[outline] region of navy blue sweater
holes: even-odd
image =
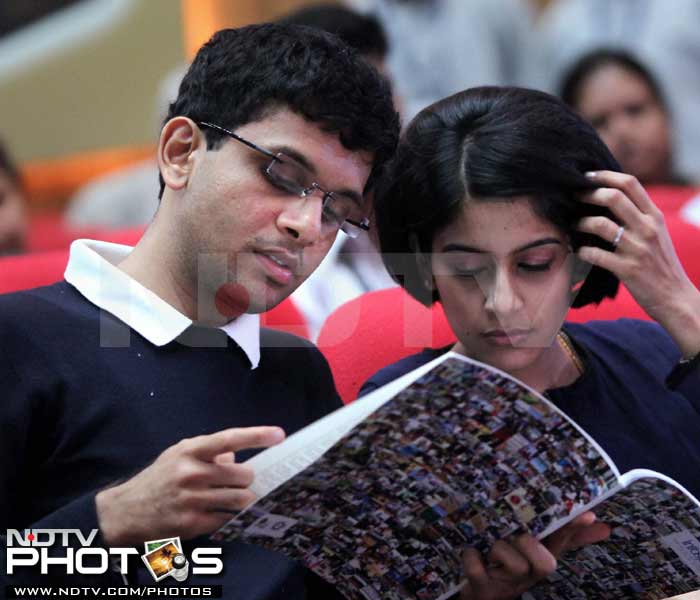
[[[180,339],[158,348],[132,330],[123,347],[102,347],[100,340],[112,327],[123,332],[126,326],[103,314],[70,285],[64,282],[47,287],[0,297],[0,530],[32,528],[98,528],[94,497],[101,488],[130,477],[154,460],[163,450],[183,439],[232,427],[279,424],[288,435],[341,406],[326,361],[313,345],[292,335],[262,329],[260,365],[253,371],[244,352],[220,330],[190,327]],[[315,587],[319,582],[291,560],[250,545],[230,544],[224,547],[225,576],[212,576],[209,581],[189,575],[186,585],[207,583],[224,585],[224,597],[245,600],[308,597],[308,580]],[[138,584],[154,585],[141,563]],[[201,537],[184,547],[215,545]],[[104,576],[102,584],[117,584],[122,580]],[[241,462],[253,454],[245,450],[236,454]]]
[[[586,372],[570,386],[550,390],[547,394],[550,399],[594,438],[610,456],[622,473],[634,468],[647,468],[661,472],[675,479],[700,499],[700,373],[698,369],[688,375],[675,391],[665,386],[665,379],[679,360],[681,354],[670,336],[658,324],[631,320],[589,322],[585,324],[566,324],[564,328],[586,363]],[[408,357],[379,371],[366,382],[359,394],[365,394],[435,358],[450,348],[427,350]]]

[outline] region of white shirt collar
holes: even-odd
[[[76,240],[71,244],[69,261],[64,276],[67,282],[74,286],[86,299],[115,316],[154,345],[163,346],[173,341],[194,322],[178,311],[158,296],[115,266],[132,251],[133,247],[91,240]],[[220,328],[242,348],[254,369],[258,366],[260,359],[260,322],[258,314],[244,314]]]

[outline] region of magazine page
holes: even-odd
[[[700,589],[700,503],[669,478],[647,471],[650,477],[638,478],[644,472],[640,470],[626,474],[629,484],[594,508],[599,520],[612,526],[612,533],[608,540],[584,547],[563,557],[555,573],[522,596],[524,600],[633,599],[655,600]]]
[[[254,469],[255,479],[250,488],[258,498],[262,498],[289,479],[309,466],[319,458],[355,426],[360,423],[404,388],[445,359],[440,357],[397,379],[358,400],[338,409],[288,437],[283,443],[271,447],[249,459],[246,464]]]
[[[471,545],[485,551],[496,539],[522,532],[539,533],[618,484],[615,471],[585,435],[555,407],[502,372],[454,355],[447,357],[359,424],[317,461],[232,520],[213,537],[218,540],[239,538],[294,556],[337,587],[347,597],[389,600],[403,598],[437,598],[455,589],[461,577],[461,548]]]

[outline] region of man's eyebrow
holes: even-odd
[[[281,153],[287,156],[297,162],[314,176],[318,174],[315,167],[305,156],[295,149],[285,145],[271,146],[269,150],[275,154]],[[341,189],[339,190],[327,190],[335,193],[335,194],[348,197],[362,209],[364,203],[362,194],[352,189]]]
[[[281,153],[291,158],[302,166],[312,174],[317,176],[317,171],[314,165],[301,153],[293,148],[286,145],[279,145],[275,146],[272,146],[268,148],[273,154]]]
[[[531,242],[515,249],[512,253],[518,253],[538,246],[553,244],[562,245],[562,242],[558,238],[545,238]],[[452,243],[446,245],[442,248],[442,252],[454,252],[487,253],[487,251],[482,249],[461,244],[456,244]]]

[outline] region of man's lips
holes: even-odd
[[[280,285],[288,285],[291,281],[299,265],[299,258],[295,255],[280,249],[271,249],[267,250],[256,250],[254,254],[263,267],[268,277]]]

